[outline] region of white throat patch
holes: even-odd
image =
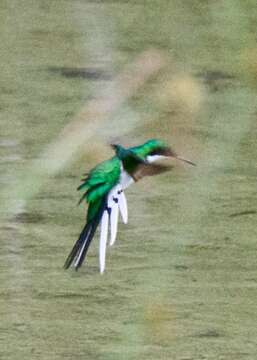
[[[153,162],[167,158],[166,156],[160,155],[148,155],[146,158],[147,162],[149,163],[153,163]]]

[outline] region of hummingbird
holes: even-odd
[[[105,262],[108,233],[110,232],[109,243],[111,247],[115,242],[117,233],[119,212],[124,223],[128,223],[128,218],[127,201],[124,192],[129,186],[144,177],[159,174],[170,170],[172,166],[158,163],[158,161],[167,158],[174,158],[192,165],[196,165],[191,161],[186,159],[176,154],[176,152],[162,140],[155,139],[151,139],[141,145],[124,149],[123,145],[115,144],[111,145],[116,154],[111,158],[102,162],[96,166],[83,178],[78,190],[83,192],[78,204],[85,201],[89,204],[86,219],[86,223],[65,262],[64,266],[65,270],[72,266],[78,271],[84,261],[98,225],[100,225],[99,262],[100,273],[103,273],[105,269]]]

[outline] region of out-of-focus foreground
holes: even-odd
[[[22,1],[1,1],[0,8],[1,29],[0,174],[1,226],[0,261],[0,357],[4,359],[176,359],[180,360],[219,359],[255,359],[257,344],[257,299],[256,254],[257,231],[256,156],[257,45],[255,33],[257,10],[256,1],[188,2],[159,0],[155,1]],[[192,168],[176,163],[173,172],[144,180],[128,190],[129,225],[119,227],[118,239],[114,248],[108,251],[106,274],[99,276],[97,254],[98,238],[94,241],[85,265],[78,273],[62,270],[63,263],[84,222],[86,207],[75,207],[78,200],[76,190],[81,174],[113,153],[107,144],[114,140],[126,145],[138,144],[152,137],[163,138],[180,153],[196,162],[199,166]]]

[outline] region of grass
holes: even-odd
[[[61,0],[57,2],[3,1],[0,6],[1,30],[1,133],[0,137],[1,199],[11,201],[9,190],[19,185],[24,168],[40,155],[48,144],[54,142],[60,131],[96,92],[109,82],[105,79],[68,78],[50,70],[57,67],[88,67],[116,74],[145,48],[156,47],[167,54],[169,65],[115,113],[113,119],[127,118],[128,129],[122,128],[125,142],[137,143],[151,136],[167,138],[179,152],[197,162],[195,169],[177,164],[172,173],[146,179],[127,191],[129,206],[129,225],[120,227],[117,243],[108,253],[106,274],[99,276],[96,238],[90,250],[87,264],[77,273],[62,270],[63,263],[84,222],[86,208],[76,206],[78,196],[75,190],[81,175],[104,156],[102,143],[106,142],[106,133],[99,131],[94,148],[86,144],[81,155],[49,179],[41,190],[24,206],[17,201],[18,215],[7,222],[5,208],[1,205],[2,225],[0,288],[0,357],[9,360],[25,358],[40,359],[173,359],[177,360],[206,359],[256,359],[256,214],[257,210],[255,162],[256,154],[256,47],[253,32],[256,21],[256,7],[253,1],[228,1],[223,6],[209,2],[151,1],[147,2],[119,1],[90,2]],[[133,131],[129,125],[135,113],[139,120]]]

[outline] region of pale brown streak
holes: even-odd
[[[137,168],[137,169],[133,175],[133,177],[135,181],[139,181],[141,179],[146,176],[151,176],[160,174],[171,170],[173,167],[172,165],[154,164],[139,164]]]

